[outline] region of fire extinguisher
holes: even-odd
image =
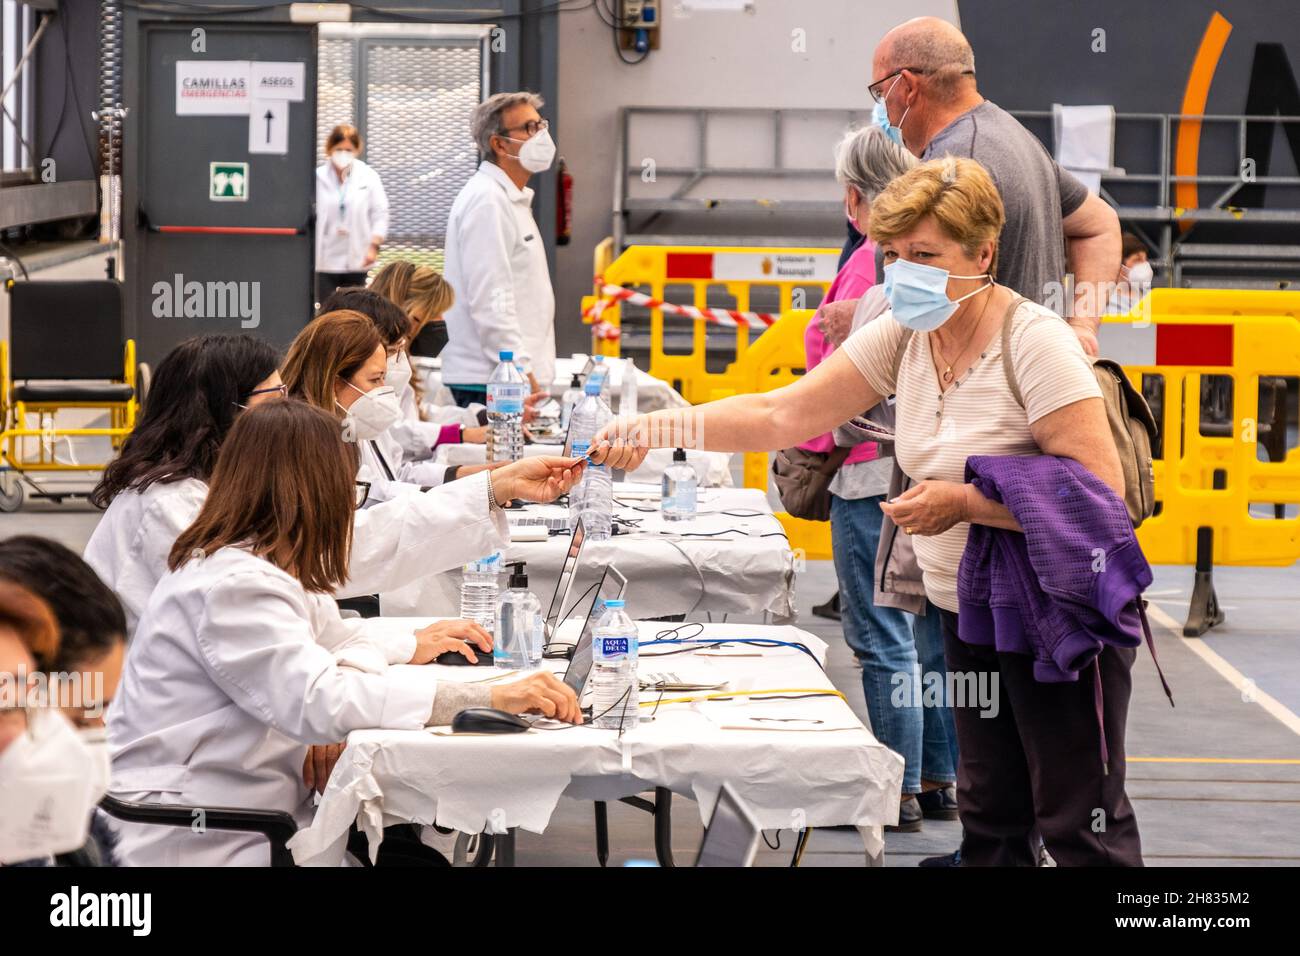
[[[558,159],[557,176],[556,233],[556,245],[561,246],[567,245],[571,242],[573,176],[569,173],[564,157]]]

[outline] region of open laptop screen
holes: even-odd
[[[761,833],[757,819],[729,784],[724,783],[703,836],[695,865],[699,867],[746,867],[752,865]]]

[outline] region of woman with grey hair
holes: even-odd
[[[923,678],[944,671],[942,637],[936,612],[919,618],[896,608],[875,605],[873,598],[873,573],[882,524],[881,504],[888,490],[894,459],[880,456],[880,446],[866,442],[851,449],[830,483],[833,556],[840,589],[840,612],[844,638],[859,660],[872,732],[881,742],[904,757],[905,767],[898,830],[911,832],[921,828],[923,818],[956,819],[956,747],[951,711],[945,706],[923,706]],[[844,190],[845,213],[851,226],[866,236],[872,200],[894,179],[914,167],[919,161],[875,125],[847,131],[835,148],[835,175]],[[859,300],[858,314],[880,314],[887,304],[876,281],[876,246],[865,238],[848,259],[829,288],[822,305]],[[805,332],[806,366],[810,371],[837,347],[823,332],[819,315]],[[835,438],[827,433],[799,446],[804,451],[826,455],[836,454]]]

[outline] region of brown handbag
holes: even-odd
[[[774,481],[781,501],[787,512],[795,517],[809,520],[826,521],[830,516],[830,484],[835,474],[853,449],[838,447],[827,453],[810,452],[795,446],[778,451],[773,462]]]

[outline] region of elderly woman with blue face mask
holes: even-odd
[[[593,461],[629,469],[639,464],[649,447],[676,447],[692,434],[704,448],[722,451],[774,451],[828,430],[896,395],[895,457],[914,485],[882,508],[913,541],[927,598],[941,610],[948,670],[1000,681],[1000,710],[988,719],[969,701],[954,708],[961,759],[958,787],[965,865],[1037,862],[1028,839],[1036,826],[1059,864],[1141,864],[1139,830],[1124,788],[1123,732],[1131,686],[1132,651],[1108,647],[1100,656],[1097,676],[1071,683],[1035,684],[1030,657],[967,645],[958,634],[958,571],[973,524],[1020,532],[1020,524],[1005,505],[984,495],[965,476],[969,456],[1051,456],[1075,467],[1121,507],[1125,482],[1099,386],[1077,337],[1060,317],[996,282],[998,239],[1005,218],[1000,196],[988,173],[975,161],[949,157],[920,165],[891,182],[871,206],[870,237],[883,250],[888,311],[859,330],[811,372],[785,388],[610,423],[594,442]],[[1108,759],[1096,760],[1099,718],[1112,745]],[[1085,806],[1105,812],[1105,833],[1092,832]],[[1009,363],[1003,362],[1003,341],[1009,342]]]

